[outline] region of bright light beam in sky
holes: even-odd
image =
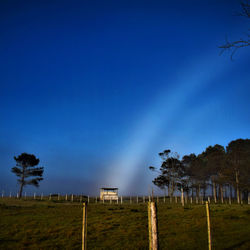
[[[164,126],[165,128],[184,106],[186,101],[190,98],[194,98],[196,93],[197,93],[203,89],[217,76],[229,68],[230,62],[225,65],[218,58],[210,57],[205,57],[193,63],[192,66],[182,72],[179,72],[176,78],[174,88],[161,90],[161,93],[157,97],[151,108],[142,117],[138,117],[138,122],[131,132],[131,136],[128,137],[121,148],[120,153],[114,160],[107,172],[104,185],[109,186],[115,186],[119,188],[121,192],[126,194],[134,178],[142,167],[140,164],[148,152],[148,150],[155,137],[157,137],[162,130]]]

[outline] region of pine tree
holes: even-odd
[[[41,161],[32,154],[23,153],[17,157],[14,156],[14,160],[16,161],[16,166],[11,169],[11,171],[17,175],[19,177],[17,181],[20,185],[19,196],[20,199],[22,196],[23,187],[27,185],[32,185],[38,187],[41,180],[43,180],[42,176],[44,171],[44,167],[36,167],[39,163]],[[31,179],[28,177],[34,177],[36,178],[31,178]],[[39,176],[37,177],[34,176]]]

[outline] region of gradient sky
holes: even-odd
[[[243,37],[249,26],[249,20],[236,15],[240,10],[239,1],[220,0],[198,1],[93,1],[45,1],[9,1],[5,0],[0,2],[0,177],[0,190],[16,192],[18,188],[15,175],[10,172],[15,163],[13,157],[25,152],[35,154],[45,168],[44,177],[39,189],[27,187],[26,192],[48,193],[79,193],[97,195],[101,186],[117,186],[122,194],[147,194],[152,180],[155,175],[148,170],[148,166],[161,164],[158,153],[168,148],[181,154],[200,153],[209,145],[219,144],[226,146],[231,140],[250,137],[250,48],[239,49],[231,62],[229,53],[220,54],[219,46],[225,42],[225,37],[232,41]]]

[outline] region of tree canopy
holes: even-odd
[[[22,196],[23,187],[27,185],[32,185],[38,187],[41,180],[43,180],[42,176],[44,171],[44,167],[36,167],[39,163],[41,161],[32,154],[22,153],[22,154],[18,156],[19,157],[14,156],[14,160],[16,161],[16,166],[11,169],[12,172],[17,175],[18,179],[17,180],[20,185],[19,196],[20,199]],[[33,178],[28,178],[30,177],[35,177]]]
[[[246,195],[247,196],[250,191],[250,139],[236,139],[238,140],[231,141],[226,148],[218,144],[208,147],[199,155],[192,154],[183,156],[180,161],[178,153],[173,153],[168,149],[158,154],[162,159],[162,163],[159,170],[154,166],[150,166],[149,169],[160,174],[153,180],[154,184],[162,189],[167,188],[170,196],[181,187],[189,195],[190,191],[198,197],[200,197],[202,191],[205,198],[206,193],[210,187],[216,203],[218,196],[223,203],[223,197],[225,192],[229,191],[231,198],[233,191],[239,203],[242,195]]]

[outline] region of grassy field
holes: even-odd
[[[4,198],[0,200],[0,249],[81,249],[82,211],[82,207],[79,203],[75,203],[58,201],[33,201]],[[146,203],[117,205],[118,204],[97,204],[93,203],[88,205],[87,216],[87,249],[148,249],[147,214],[147,207]],[[159,203],[158,206],[158,224],[160,249],[207,249],[207,234],[206,213],[204,205],[188,205],[183,208],[180,205]],[[213,249],[250,249],[250,205],[224,205],[211,205],[211,216],[212,238]]]

